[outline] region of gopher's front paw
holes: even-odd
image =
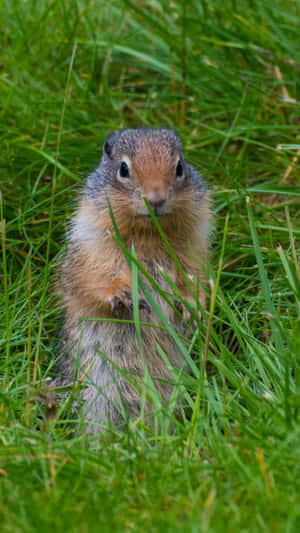
[[[189,325],[191,327],[193,331],[196,331],[198,326],[197,322],[198,321],[193,318],[193,316],[187,308],[181,302],[177,301],[175,301],[175,306],[182,316],[183,326],[184,332],[188,329]],[[199,318],[203,323],[205,323],[203,317],[201,313],[199,313]],[[198,313],[198,312],[195,308],[195,313]]]
[[[130,286],[124,285],[119,289],[117,294],[113,296],[111,301],[112,311],[115,316],[118,316],[125,310],[133,311],[133,304],[131,290]],[[148,303],[143,299],[139,299],[139,309],[144,309],[150,313],[151,309]]]

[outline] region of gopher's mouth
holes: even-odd
[[[157,209],[153,209],[153,211],[155,215],[157,218],[162,217],[166,214],[165,211],[165,209],[162,213],[161,211]],[[147,218],[151,219],[152,218],[150,213],[146,213],[144,216]]]
[[[166,208],[165,206],[155,206],[157,207],[153,207],[152,210],[155,216],[158,218],[162,217],[168,214],[169,214],[169,212]],[[137,213],[138,215],[147,219],[151,219],[152,218],[150,213],[148,210],[147,212]]]

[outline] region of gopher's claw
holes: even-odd
[[[146,300],[142,299],[140,299],[139,302],[139,309],[144,309],[149,313],[151,312],[151,308]]]
[[[132,312],[134,307],[133,304],[130,287],[125,285],[125,286],[121,287],[117,295],[113,296],[111,303],[112,312],[114,316],[119,316],[126,309]],[[143,299],[139,299],[138,306],[140,310],[145,310],[149,313],[152,311],[147,301]]]
[[[149,314],[151,311],[151,309],[148,303],[143,299],[139,299],[138,304],[138,308],[141,310],[146,310]],[[131,311],[133,311],[134,307],[132,300],[128,305],[128,306]]]

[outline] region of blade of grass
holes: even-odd
[[[32,382],[33,386],[36,384],[39,360],[41,337],[44,318],[44,313],[46,302],[46,295],[48,287],[48,281],[50,269],[50,252],[52,229],[53,224],[54,208],[57,174],[57,168],[60,165],[54,164],[54,168],[51,191],[49,215],[49,221],[47,239],[46,258],[44,270],[44,274],[42,291],[41,304],[40,317],[35,356],[34,362]],[[68,94],[73,66],[76,50],[76,42],[73,49],[68,71],[66,86],[60,121],[57,141],[56,150],[56,160],[59,154],[63,125]]]
[[[196,425],[200,414],[200,401],[203,394],[204,382],[206,378],[206,372],[207,358],[211,334],[212,326],[217,294],[219,286],[223,262],[228,227],[229,215],[227,214],[225,221],[221,251],[217,273],[216,281],[215,283],[210,279],[211,291],[210,308],[209,312],[207,330],[202,361],[201,369],[198,381],[195,401],[192,414],[188,442],[188,446],[191,454],[192,448],[192,442],[194,441]]]
[[[264,297],[266,309],[268,313],[268,317],[271,326],[274,342],[279,356],[284,354],[284,347],[280,329],[279,330],[277,322],[278,318],[271,297],[269,282],[265,270],[261,251],[255,226],[254,219],[251,206],[249,197],[247,197],[246,200],[247,209],[249,222],[254,248],[256,258],[260,277],[261,285]]]

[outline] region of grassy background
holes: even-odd
[[[2,262],[1,275],[0,510],[1,531],[192,531],[298,531],[300,526],[299,476],[300,343],[299,222],[300,209],[299,164],[295,158],[299,145],[300,6],[297,1],[270,0],[207,2],[127,1],[78,0],[60,1],[12,0],[1,3],[0,137],[1,221]],[[146,435],[134,422],[124,434],[109,436],[96,453],[87,445],[86,436],[71,436],[48,420],[38,423],[35,399],[45,393],[44,379],[51,369],[59,313],[51,291],[51,272],[64,245],[64,228],[79,182],[99,161],[103,142],[109,130],[138,125],[176,127],[184,141],[186,157],[200,168],[212,187],[216,217],[212,261],[216,272],[221,259],[220,283],[215,292],[215,305],[207,319],[212,324],[208,354],[208,375],[199,373],[206,331],[199,331],[194,348],[200,359],[182,386],[195,415],[178,423],[173,435]],[[229,218],[223,256],[221,252],[226,214]]]

